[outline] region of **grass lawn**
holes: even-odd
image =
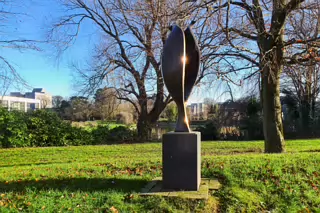
[[[72,122],[72,126],[76,127],[80,127],[90,132],[91,131],[94,129],[95,129],[99,126],[97,125],[108,127],[110,129],[112,129],[121,126],[128,126],[124,124],[115,123],[117,122],[107,121],[86,121],[84,122]],[[135,129],[136,127],[136,125],[131,125],[129,126],[131,129]]]
[[[202,201],[187,201],[180,199],[167,199],[159,197],[139,197],[137,194],[147,181],[155,177],[161,176],[161,143],[150,143],[148,144],[100,146],[69,147],[0,149],[0,212],[87,212],[206,212],[214,212]],[[287,141],[287,154],[263,154],[263,142],[202,142],[202,177],[217,177],[223,185],[222,189],[213,194],[218,203],[221,212],[320,212],[320,140],[298,140],[294,141]]]

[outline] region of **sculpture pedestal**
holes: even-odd
[[[201,136],[200,132],[171,132],[163,135],[162,143],[162,147],[163,175],[162,174],[163,185],[162,185],[164,189],[178,190],[193,191],[197,191],[199,188],[201,180]]]

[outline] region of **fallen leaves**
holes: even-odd
[[[134,195],[129,193],[129,195],[128,193],[125,197],[124,195],[124,200],[127,202],[133,199],[134,197]]]
[[[110,209],[111,212],[114,213],[118,213],[119,212],[113,205]]]

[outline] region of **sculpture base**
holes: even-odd
[[[201,179],[201,136],[200,132],[171,132],[163,135],[162,144],[162,150],[163,172],[162,178],[163,180],[163,188],[166,189],[176,190],[195,191],[199,190]]]
[[[200,186],[198,191],[181,191],[169,190],[163,189],[162,184],[162,179],[163,178],[159,177],[150,181],[142,188],[141,193],[138,194],[141,196],[154,196],[173,197],[177,197],[194,200],[195,199],[202,199],[206,200],[210,197],[209,194],[210,191],[216,191],[220,189],[222,185],[220,183],[217,179],[214,179],[202,178]]]

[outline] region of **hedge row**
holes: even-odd
[[[135,132],[126,127],[122,126],[110,129],[106,126],[99,126],[91,131],[90,132],[78,127],[73,127],[70,122],[64,121],[54,112],[44,110],[40,110],[27,113],[16,111],[8,112],[6,109],[0,108],[0,147],[4,148],[17,147],[39,147],[56,146],[79,145],[85,145],[108,144],[132,142],[135,138]]]

